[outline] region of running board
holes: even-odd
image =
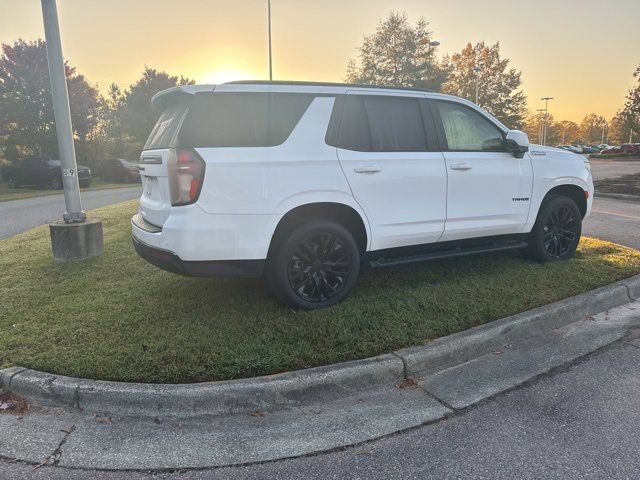
[[[407,256],[393,257],[372,259],[367,261],[368,265],[372,268],[379,268],[399,265],[417,262],[441,259],[485,253],[520,249],[528,246],[527,241],[518,241],[507,244],[496,244],[464,248],[458,248],[413,255]]]

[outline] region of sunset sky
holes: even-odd
[[[523,85],[531,111],[542,107],[541,96],[554,96],[549,108],[555,118],[580,121],[585,114],[592,112],[611,117],[622,104],[626,93],[634,81],[631,74],[640,62],[640,0],[538,0],[534,1],[487,0],[272,0],[274,79],[339,81],[343,79],[349,58],[355,57],[364,35],[373,32],[378,21],[392,9],[407,13],[412,23],[422,16],[429,22],[436,40],[440,41],[439,55],[460,51],[468,41],[501,42],[501,53],[510,59],[512,66],[522,71]],[[103,91],[112,81],[125,87],[139,76],[145,64],[178,75],[182,74],[202,83],[214,83],[237,79],[265,79],[268,74],[267,57],[266,0],[58,0],[64,54],[68,61]],[[44,37],[39,0],[0,0],[0,42],[7,43],[21,37],[29,40]]]

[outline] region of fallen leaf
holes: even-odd
[[[251,411],[249,415],[255,417],[263,417],[265,412],[257,410],[255,411]]]
[[[416,388],[418,386],[418,382],[412,378],[411,377],[407,377],[407,378],[400,382],[395,385],[398,389],[412,388]]]

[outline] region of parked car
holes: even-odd
[[[526,248],[529,257],[545,262],[568,259],[574,254],[581,235],[581,223],[592,207],[593,184],[588,160],[562,150],[530,144],[525,133],[509,129],[476,105],[461,98],[426,91],[387,87],[289,82],[238,82],[214,86],[179,86],[156,94],[152,102],[163,112],[143,149],[140,166],[143,188],[138,213],[132,219],[133,242],[138,254],[154,265],[176,273],[199,276],[263,276],[275,296],[286,305],[306,309],[327,307],[344,299],[353,288],[362,266],[376,268],[461,255]]]
[[[581,150],[575,146],[573,145],[562,145],[557,148],[560,148],[569,151],[576,154],[581,153]]]
[[[596,146],[600,152],[605,149],[613,148],[613,146],[604,143]]]
[[[1,171],[3,180],[8,184],[9,188],[17,188],[21,186],[28,186],[47,187],[58,190],[63,188],[62,169],[60,160],[51,159],[43,157],[27,157],[16,164],[3,166]],[[79,164],[77,174],[80,187],[89,187],[91,182],[91,170],[87,167]]]
[[[100,175],[105,180],[116,182],[130,183],[128,182],[136,183],[140,182],[139,165],[135,162],[123,159],[108,159],[103,162],[100,171],[101,171]]]
[[[603,154],[617,154],[622,153],[622,150],[620,146],[614,146],[602,150],[600,153]]]
[[[621,152],[621,153],[630,154],[640,154],[640,143],[625,143],[620,146]]]
[[[582,146],[582,153],[587,154],[595,153],[599,153],[600,151],[601,150],[594,146]]]

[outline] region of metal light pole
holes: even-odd
[[[542,141],[544,125],[543,121],[542,119],[539,123],[539,136],[538,140],[540,145],[542,145]],[[544,112],[544,109],[537,109],[537,112]]]
[[[271,81],[273,80],[272,69],[272,45],[271,22],[271,0],[267,0],[268,4],[268,45],[269,67],[269,80]]]
[[[543,141],[542,146],[546,145],[547,136],[548,120],[548,101],[554,99],[554,97],[543,97],[540,99],[545,101],[545,107],[544,126]]]
[[[47,55],[55,122],[63,183],[66,210],[63,214],[63,221],[54,222],[49,224],[53,256],[55,261],[62,262],[82,260],[101,255],[103,251],[102,223],[97,219],[87,220],[81,202],[68,94],[56,4],[56,0],[41,0],[45,34]]]
[[[604,139],[605,133],[606,123],[603,123],[602,129],[601,144],[604,144]]]
[[[481,72],[481,68],[477,66],[473,68],[473,70],[476,75],[475,97],[475,102],[478,106],[479,90],[479,73]]]
[[[66,210],[63,215],[64,222],[82,222],[87,218],[82,209],[77,172],[77,165],[73,139],[73,135],[64,63],[62,53],[59,25],[55,0],[41,0],[42,11],[43,15],[47,54],[58,146],[62,168],[62,173]]]

